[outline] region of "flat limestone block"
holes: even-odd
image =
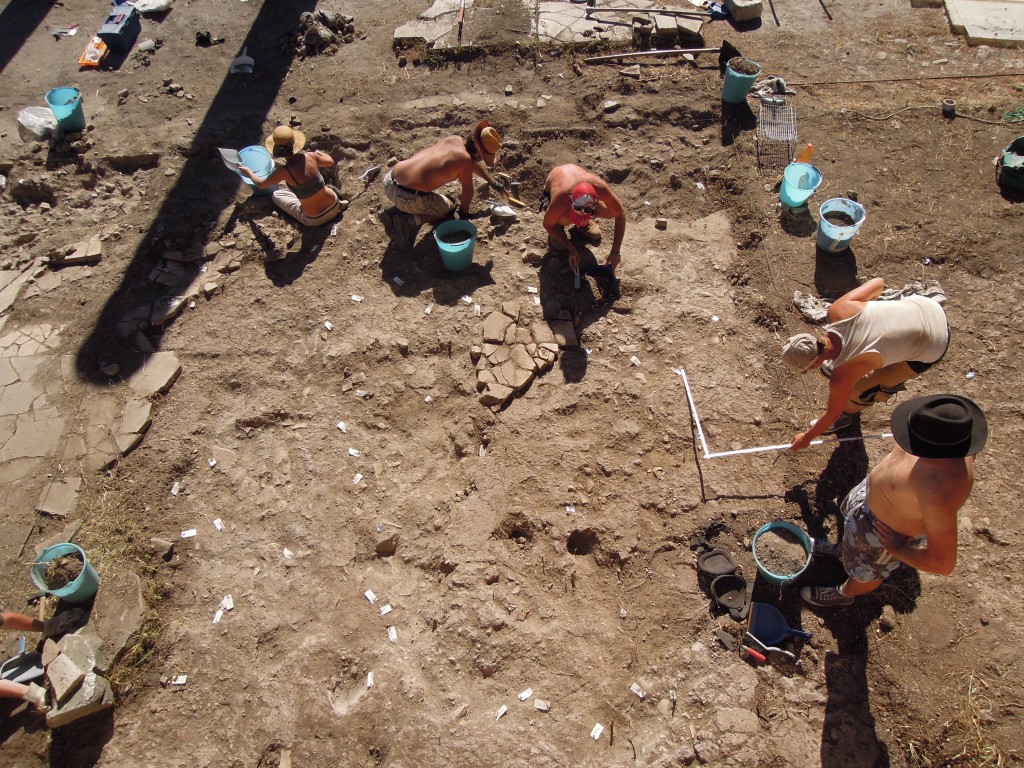
[[[112,690],[107,679],[94,673],[88,673],[77,691],[68,701],[50,710],[46,716],[47,725],[52,729],[59,728],[86,716],[114,707],[114,698]]]
[[[734,21],[741,22],[761,18],[763,11],[763,5],[761,0],[725,0],[725,5],[732,16]]]
[[[143,366],[131,378],[128,383],[132,390],[140,397],[146,398],[156,394],[162,394],[169,390],[181,372],[181,366],[174,352],[156,352],[149,356]]]
[[[70,694],[74,692],[83,681],[87,673],[79,667],[66,655],[61,653],[54,659],[46,669],[46,675],[52,689],[57,702],[62,702],[68,698]]]

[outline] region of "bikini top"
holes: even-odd
[[[286,182],[287,185],[300,200],[308,199],[314,196],[321,190],[325,188],[326,184],[319,171],[315,177],[305,182],[298,182],[290,170],[285,165],[285,170],[295,183]]]

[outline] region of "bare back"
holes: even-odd
[[[950,459],[925,459],[913,456],[896,445],[888,456],[871,471],[868,482],[868,504],[875,516],[895,531],[911,537],[927,533],[931,540],[933,532],[952,529],[955,537],[956,515],[969,496],[974,480],[974,457]]]
[[[550,204],[544,219],[545,227],[561,226],[566,227],[570,226],[571,194],[574,187],[581,183],[590,183],[596,189],[600,201],[594,216],[598,218],[616,219],[625,215],[618,199],[604,180],[576,165],[566,164],[555,168],[550,172],[545,185],[545,192],[550,193]]]
[[[398,184],[422,192],[431,192],[452,181],[459,180],[465,186],[472,183],[475,164],[465,146],[465,139],[457,136],[452,136],[442,140],[435,144],[418,152],[411,157],[396,164],[393,170],[393,177]]]

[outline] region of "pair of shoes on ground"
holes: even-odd
[[[416,224],[413,215],[402,212],[394,207],[380,211],[379,218],[387,235],[402,252],[411,252],[415,244],[416,237],[421,225]]]

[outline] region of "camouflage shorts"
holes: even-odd
[[[875,518],[867,503],[867,478],[849,492],[841,506],[845,521],[842,543],[842,558],[845,570],[852,579],[862,582],[882,580],[891,575],[902,562],[893,557],[882,545],[873,529]],[[907,537],[906,541],[912,546],[918,546],[926,541],[926,536]]]

